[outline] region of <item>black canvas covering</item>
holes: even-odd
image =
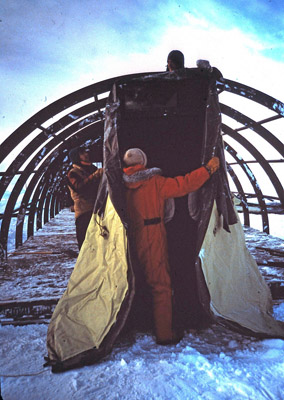
[[[218,98],[218,93],[222,84],[222,75],[215,67],[211,72],[196,68],[191,69],[185,68],[174,72],[162,73],[145,76],[126,83],[120,82],[115,83],[108,99],[106,110],[104,146],[104,166],[107,178],[102,185],[95,208],[95,212],[103,207],[105,196],[108,191],[113,203],[124,224],[127,226],[127,214],[125,208],[124,190],[122,182],[122,158],[125,151],[132,147],[140,147],[148,156],[148,167],[158,167],[162,169],[163,175],[171,177],[184,174],[207,163],[212,156],[217,155],[221,162],[221,169],[198,192],[190,195],[190,212],[192,217],[198,224],[196,253],[198,254],[206,229],[212,207],[213,199],[216,198],[218,209],[223,216],[224,228],[229,231],[229,225],[236,223],[237,219],[232,204],[226,172],[226,167],[221,132],[221,115]]]

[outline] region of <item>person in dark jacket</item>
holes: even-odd
[[[130,234],[134,244],[140,266],[144,272],[147,283],[151,290],[153,301],[153,314],[157,344],[167,344],[176,343],[180,338],[173,329],[172,312],[172,287],[169,269],[167,241],[164,219],[165,213],[165,201],[170,198],[180,197],[199,189],[219,167],[219,157],[213,157],[207,164],[185,175],[172,178],[163,177],[159,168],[146,169],[147,156],[141,149],[133,148],[126,152],[123,159],[126,166],[123,171],[123,178],[126,190],[127,209],[130,221]]]
[[[72,199],[74,203],[76,234],[79,250],[84,242],[85,236],[93,211],[99,185],[103,170],[102,168],[99,169],[91,163],[90,158],[89,151],[82,147],[76,147],[69,152],[69,157],[73,165],[67,175],[68,181],[68,185]]]
[[[178,50],[173,50],[168,54],[167,61],[166,71],[172,72],[182,68],[184,68],[185,65],[184,56],[182,52]],[[196,66],[201,69],[210,71],[211,73],[213,70],[208,60],[207,60],[200,59],[196,61]]]
[[[178,50],[173,50],[168,54],[167,61],[167,71],[169,71],[171,72],[181,68],[184,68],[184,56],[182,52]]]

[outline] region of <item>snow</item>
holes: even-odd
[[[168,399],[215,399],[284,399],[284,341],[280,339],[270,339],[260,340],[242,336],[217,325],[198,333],[188,333],[178,345],[168,346],[157,346],[151,334],[136,333],[133,338],[122,341],[115,346],[111,355],[97,364],[54,375],[49,368],[43,368],[43,358],[46,353],[45,344],[47,325],[31,325],[22,327],[6,326],[0,327],[1,345],[1,392],[4,400],[29,399],[43,400],[86,399],[106,400],[117,399],[133,400]],[[278,318],[284,319],[284,303],[276,308]]]
[[[4,325],[0,327],[0,377],[1,393],[3,400],[63,400],[67,399],[86,400],[159,400],[176,399],[185,400],[204,399],[208,400],[237,399],[284,399],[284,339],[268,339],[262,340],[244,336],[218,325],[214,325],[207,329],[199,332],[189,331],[178,345],[158,346],[151,332],[135,332],[119,339],[110,355],[99,363],[59,374],[52,374],[50,367],[43,368],[44,358],[47,354],[46,347],[47,324],[35,324],[23,326]],[[19,254],[16,258],[11,254],[9,276],[4,276],[0,298],[37,298],[41,295],[52,297],[62,294],[75,259],[60,258],[55,262],[56,254],[49,257],[50,264],[61,263],[61,269],[50,270],[44,254],[31,268],[22,268],[15,277],[12,263],[22,262]],[[41,240],[47,241],[48,236],[54,244],[57,239],[61,243],[64,234],[72,235],[74,231],[74,216],[64,210],[59,216],[60,224],[56,218],[44,227],[34,238],[26,243],[26,249],[33,251]],[[245,228],[246,237],[252,250],[257,245],[281,248],[283,241],[265,234],[258,234],[251,228]],[[279,301],[274,307],[274,314],[277,319],[284,321],[284,302]],[[25,256],[27,266],[29,259]]]

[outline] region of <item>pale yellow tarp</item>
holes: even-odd
[[[201,260],[202,267],[205,278],[211,297],[211,308],[214,314],[235,322],[255,332],[284,337],[284,323],[275,320],[272,315],[272,300],[269,288],[261,274],[255,261],[246,248],[244,233],[240,221],[236,224],[230,226],[231,233],[226,232],[222,227],[222,217],[219,217],[215,203],[209,224],[199,256]]]
[[[47,339],[47,344],[50,360],[58,357],[63,361],[80,353],[99,346],[115,321],[128,289],[127,274],[127,251],[126,232],[108,196],[103,220],[94,214],[88,228],[85,240],[80,252],[73,272],[71,276],[66,290],[56,307],[49,325]],[[109,233],[107,237],[102,237],[100,226],[96,223],[96,219],[99,224],[106,227]]]

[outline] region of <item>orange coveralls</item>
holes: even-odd
[[[180,176],[173,178],[166,178],[161,176],[161,170],[157,168],[147,169],[140,164],[124,168],[124,182],[126,186],[127,207],[128,213],[131,223],[131,229],[130,231],[133,236],[140,265],[144,270],[147,284],[150,286],[153,299],[153,313],[157,342],[166,342],[174,339],[174,335],[172,327],[172,290],[169,269],[167,242],[165,226],[163,221],[164,215],[164,203],[167,198],[181,197],[200,188],[209,178],[210,176],[205,167],[201,167],[184,176]]]

